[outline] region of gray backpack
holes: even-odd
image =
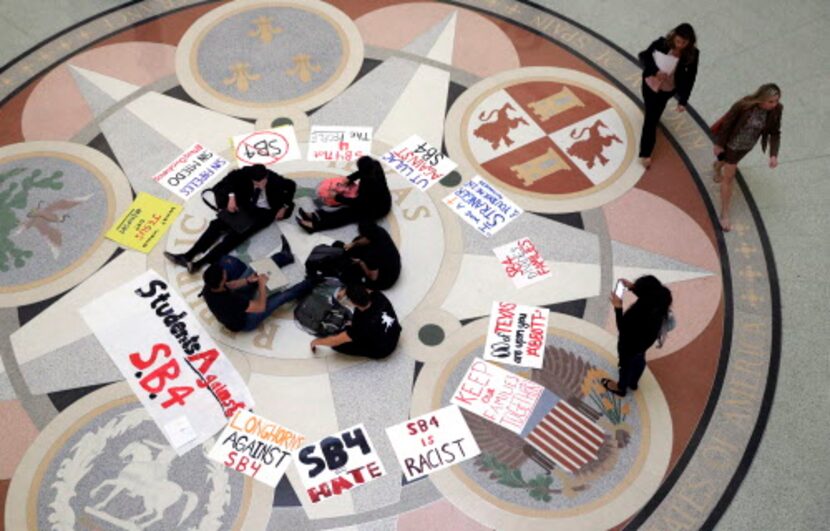
[[[310,334],[319,337],[334,335],[344,330],[352,316],[350,310],[337,301],[334,295],[341,286],[339,281],[332,279],[328,279],[315,286],[311,293],[301,300],[294,310],[294,317],[299,327]]]

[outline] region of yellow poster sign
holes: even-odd
[[[108,238],[125,247],[145,253],[149,253],[164,234],[182,210],[182,206],[142,192],[138,194],[135,200],[123,215],[106,234]]]

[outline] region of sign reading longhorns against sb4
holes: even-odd
[[[253,132],[232,137],[234,153],[239,167],[243,167],[258,164],[270,166],[278,163],[301,159],[301,155],[299,146],[293,126],[283,126],[273,129]]]
[[[177,453],[182,454],[216,434],[236,411],[254,406],[253,398],[244,381],[230,362],[200,325],[182,297],[170,289],[165,281],[154,271],[150,270],[117,288],[104,294],[82,308],[80,312],[85,321]]]
[[[388,428],[386,430],[406,479],[411,481],[451,466],[479,455],[480,450],[468,427],[460,410],[455,404],[443,408]]]
[[[456,168],[457,164],[443,154],[440,149],[432,146],[417,135],[413,135],[404,142],[400,144],[384,155],[381,160],[414,186],[425,191]]]
[[[250,412],[242,410],[236,412],[220,436],[208,455],[209,458],[275,488],[291,461],[292,455],[304,443],[304,437],[296,432]]]
[[[492,307],[484,353],[484,359],[523,367],[538,368],[543,367],[545,345],[549,314],[548,309],[503,302],[494,302]]]
[[[370,154],[372,143],[372,127],[321,126],[312,126],[309,138],[308,161],[344,161],[348,162]]]
[[[185,200],[201,189],[210,181],[229,169],[229,162],[200,144],[194,144],[180,156],[151,178],[179,197]]]
[[[296,467],[311,502],[315,503],[341,494],[385,475],[385,471],[379,457],[376,453],[363,423],[324,438],[299,450]]]

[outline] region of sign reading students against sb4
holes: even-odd
[[[451,405],[386,429],[402,470],[407,481],[411,481],[474,457],[480,454],[480,450],[468,427],[460,410],[456,405]]]
[[[239,410],[234,415],[218,439],[208,455],[209,458],[275,488],[286,471],[296,450],[304,443],[304,437],[296,432],[264,418],[244,410]]]
[[[440,149],[429,144],[416,134],[408,139],[381,157],[381,161],[385,163],[414,186],[422,190],[426,190],[456,168],[457,164],[443,154]]]
[[[237,411],[254,407],[253,398],[243,379],[192,314],[191,308],[155,271],[150,270],[117,288],[104,294],[82,308],[81,315],[177,453],[182,454],[203,442],[218,432]]]
[[[548,309],[503,302],[493,302],[484,352],[484,359],[524,367],[539,368],[543,366],[545,345],[549,314]]]
[[[207,183],[229,169],[229,162],[201,144],[195,144],[151,178],[182,199],[186,200],[196,192],[204,188]]]
[[[484,236],[489,237],[495,234],[524,211],[516,205],[501,192],[479,176],[474,176],[469,182],[455,190],[452,194],[444,198],[443,202],[455,213]]]
[[[311,502],[316,503],[341,494],[385,475],[385,470],[371,442],[363,423],[324,438],[299,450],[296,467]]]
[[[501,426],[517,434],[521,434],[528,422],[544,390],[542,386],[486,361],[475,358],[451,399],[452,403]]]

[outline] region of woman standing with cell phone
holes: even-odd
[[[656,133],[660,118],[669,100],[675,95],[678,101],[677,112],[684,112],[696,78],[699,58],[699,52],[696,46],[696,37],[693,27],[687,23],[681,23],[664,37],[660,37],[651,43],[649,47],[638,54],[643,70],[642,92],[644,104],[644,119],[640,143],[639,154],[642,164],[647,168],[651,166],[652,154],[656,141]]]
[[[727,233],[731,228],[729,214],[734,178],[738,163],[754,146],[760,137],[763,152],[769,146],[769,167],[773,169],[778,165],[778,153],[780,142],[780,129],[783,107],[780,102],[781,90],[775,83],[761,85],[756,92],[741,99],[733,105],[727,113],[712,126],[712,131],[715,136],[714,154],[717,158],[714,164],[714,181],[721,184],[721,208],[720,223],[723,230]]]

